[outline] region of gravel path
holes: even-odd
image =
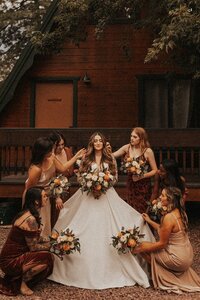
[[[189,300],[191,299],[200,300],[200,293],[190,293],[192,294],[185,293],[181,295],[169,294],[166,292],[160,292],[155,290],[151,287],[147,289],[138,286],[101,290],[89,290],[70,287],[55,283],[49,280],[45,280],[35,288],[34,296],[25,297],[20,295],[15,297],[8,297],[0,294],[0,300],[8,300],[12,299],[31,300],[59,300],[94,300],[92,299],[125,300],[133,299],[142,300],[161,300],[159,299],[166,300]],[[188,211],[190,227],[190,239],[193,246],[194,252],[194,260],[193,267],[200,276],[200,253],[199,255],[200,247],[200,217],[198,216],[200,207],[200,203],[192,203],[187,206]],[[0,247],[1,247],[9,231],[9,228],[0,227]]]

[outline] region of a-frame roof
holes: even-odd
[[[27,70],[31,67],[33,63],[34,57],[37,54],[32,44],[28,44],[22,52],[22,53],[19,59],[16,63],[12,70],[5,81],[3,83],[0,88],[0,113],[12,98],[14,94],[14,92],[20,80]],[[49,32],[52,27],[54,21],[54,17],[56,13],[58,8],[58,4],[59,0],[54,0],[51,4],[45,15],[43,22],[40,28],[41,33],[48,32]]]

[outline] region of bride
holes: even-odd
[[[60,215],[54,228],[59,231],[68,228],[73,230],[74,234],[79,238],[81,246],[81,253],[76,252],[70,255],[65,255],[62,262],[57,256],[55,260],[53,272],[49,279],[56,282],[66,285],[89,289],[103,289],[127,286],[132,286],[137,284],[145,288],[149,287],[147,264],[141,257],[132,255],[129,251],[129,253],[119,255],[116,249],[111,245],[112,241],[111,237],[119,232],[122,226],[126,228],[132,228],[139,225],[140,233],[145,234],[145,240],[155,241],[151,231],[140,214],[119,197],[114,188],[110,187],[105,194],[98,195],[84,191],[80,188],[68,201],[64,203],[64,208],[60,211]],[[90,138],[86,154],[82,160],[79,171],[81,179],[81,174],[87,174],[97,167],[101,171],[106,164],[108,166],[110,174],[117,179],[117,170],[115,160],[107,149],[105,137],[100,133],[96,132]]]

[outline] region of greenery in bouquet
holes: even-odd
[[[61,174],[57,176],[53,178],[52,178],[49,184],[49,192],[50,196],[55,197],[59,197],[61,196],[63,192],[68,192],[69,190],[70,184],[67,177]]]
[[[145,234],[140,233],[139,227],[134,226],[134,228],[126,229],[123,227],[122,227],[120,232],[115,236],[112,236],[112,244],[114,248],[116,248],[119,254],[124,254],[130,252],[140,243],[140,239],[143,238],[144,238]]]
[[[166,206],[162,206],[160,199],[161,198],[156,199],[152,200],[154,201],[148,202],[148,205],[147,212],[151,219],[155,221],[160,221],[161,217],[165,214],[167,213],[167,208]]]
[[[76,251],[78,251],[80,254],[80,245],[79,238],[77,238],[73,232],[73,231],[68,228],[64,230],[63,230],[59,233],[58,231],[54,229],[50,237],[50,252],[54,253],[56,255],[62,260],[64,255],[68,255]]]
[[[100,171],[96,163],[93,163],[91,166],[90,171],[88,172],[79,173],[78,178],[79,184],[80,182],[82,192],[87,192],[87,194],[92,193],[95,199],[99,199],[99,198],[103,193],[105,194],[108,189],[112,186],[113,186],[114,176],[110,173],[109,169],[109,165],[107,163],[103,163],[103,167]]]
[[[125,173],[131,173],[133,175],[141,176],[146,173],[148,172],[148,165],[142,160],[140,160],[138,161],[131,157],[127,157],[122,160],[120,170]]]

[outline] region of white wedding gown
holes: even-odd
[[[149,287],[147,264],[141,257],[133,255],[129,253],[119,255],[116,249],[111,245],[112,241],[111,237],[119,232],[123,226],[127,229],[135,226],[139,226],[140,232],[145,234],[144,240],[149,241],[154,241],[154,236],[140,214],[119,197],[114,188],[110,188],[106,194],[102,194],[99,199],[94,199],[94,197],[86,192],[82,193],[80,189],[64,204],[64,208],[60,212],[59,218],[54,228],[59,231],[69,227],[80,240],[81,248],[81,253],[76,252],[69,255],[65,255],[62,262],[56,255],[55,258],[53,273],[48,278],[56,282],[66,285],[89,289],[102,289],[136,285],[137,284],[145,288]]]

